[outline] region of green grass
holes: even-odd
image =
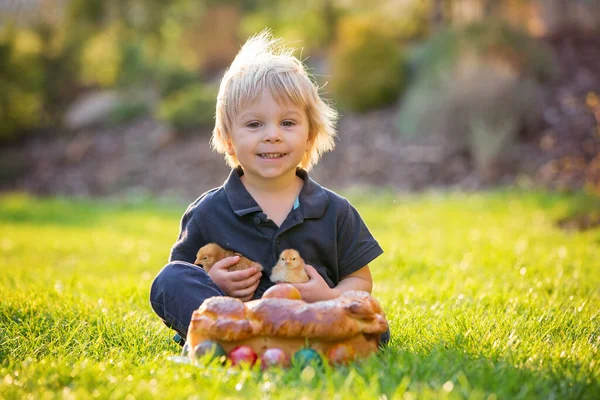
[[[338,369],[273,371],[264,374],[256,370],[229,370],[213,365],[203,368],[174,363],[167,357],[180,354],[170,332],[151,311],[147,296],[152,278],[165,263],[185,205],[144,201],[138,203],[34,198],[19,194],[0,196],[0,398],[50,399],[55,398],[288,398],[292,399],[433,398],[511,399],[526,398],[600,398],[600,229],[568,233],[557,228],[554,221],[575,211],[589,208],[594,200],[581,195],[563,195],[536,192],[500,191],[477,194],[450,193],[397,196],[388,193],[369,198],[349,194],[386,252],[371,265],[375,282],[374,294],[386,311],[393,337],[389,349],[359,364]]]

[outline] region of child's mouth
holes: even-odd
[[[282,157],[286,155],[286,153],[262,153],[258,154],[258,156],[264,159],[277,159]]]

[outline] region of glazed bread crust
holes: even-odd
[[[229,297],[214,297],[206,300],[193,314],[187,337],[191,349],[204,340],[210,339],[218,341],[227,351],[240,344],[249,345],[260,356],[267,348],[278,347],[292,353],[308,344],[312,348],[325,352],[333,345],[339,343],[347,343],[355,348],[357,355],[364,356],[377,351],[380,335],[386,331],[388,326],[384,313],[378,302],[369,293],[357,291],[349,291],[332,300],[309,303],[303,301],[283,298],[265,298],[244,303],[240,299]]]

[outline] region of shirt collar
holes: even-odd
[[[330,199],[323,188],[317,183],[309,177],[308,172],[298,167],[295,174],[305,182],[299,196],[300,209],[304,218],[319,218],[324,214]],[[229,176],[223,186],[228,201],[234,213],[239,216],[243,216],[250,213],[262,211],[260,207],[245,188],[240,178],[243,173],[241,167],[232,170]]]

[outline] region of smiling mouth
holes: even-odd
[[[258,154],[258,156],[264,159],[277,159],[282,157],[286,155],[288,153],[262,153]]]

